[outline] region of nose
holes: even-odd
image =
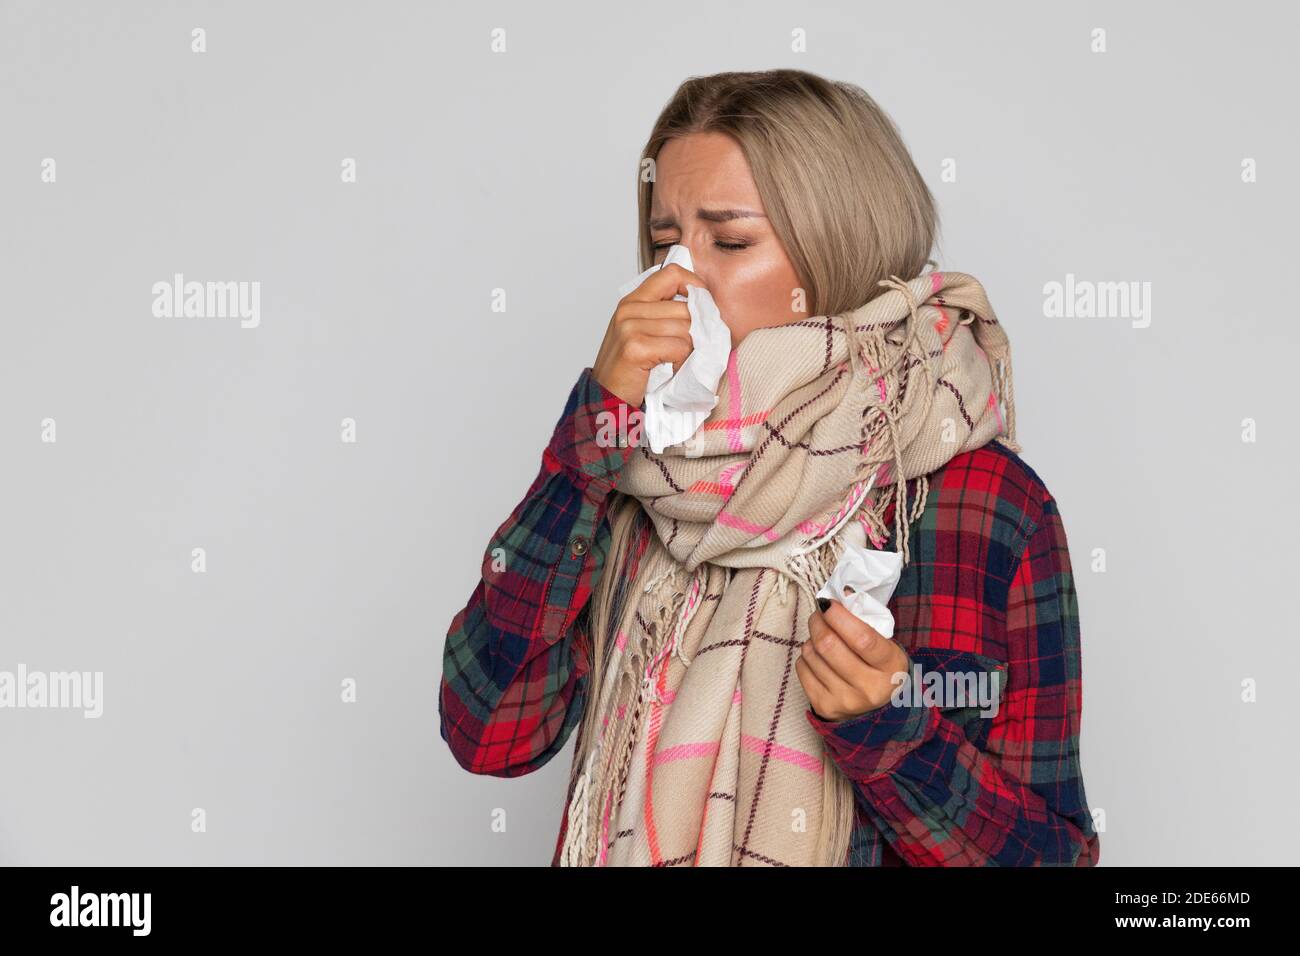
[[[692,270],[701,280],[706,288],[710,287],[710,275],[712,267],[709,257],[709,246],[706,239],[698,239],[690,241],[684,238],[678,242],[685,247],[691,255]]]

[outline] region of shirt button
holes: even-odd
[[[588,539],[584,536],[580,535],[576,535],[570,540],[571,550],[571,554],[575,557],[581,556],[587,552],[589,547]]]

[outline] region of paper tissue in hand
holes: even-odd
[[[718,401],[717,389],[730,357],[731,347],[730,332],[708,290],[691,284],[687,296],[675,295],[674,300],[687,302],[691,320],[689,330],[694,348],[674,375],[671,361],[662,363],[651,369],[646,386],[643,431],[651,448],[657,455],[669,446],[692,439]],[[677,263],[690,271],[695,271],[688,248],[682,245],[674,244],[669,250],[663,263],[653,266],[619,288],[620,298],[635,290],[648,276],[671,263]]]
[[[892,639],[895,625],[893,614],[887,606],[900,579],[903,560],[900,552],[889,550],[873,550],[857,542],[866,540],[858,524],[851,526],[860,533],[846,537],[845,548],[831,576],[817,593],[818,597],[832,598],[840,602],[852,613],[886,638]]]

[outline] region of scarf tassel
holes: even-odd
[[[644,588],[644,593],[653,595],[655,611],[654,622],[650,628],[641,628],[635,645],[629,644],[614,690],[613,712],[617,714],[619,699],[627,695],[625,687],[637,686],[636,699],[622,732],[607,741],[603,735],[593,745],[571,796],[565,841],[560,856],[560,866],[602,865],[605,834],[593,818],[593,807],[598,812],[609,802],[615,788],[621,793],[631,763],[632,751],[624,746],[646,703],[661,700],[657,686],[657,677],[663,663],[675,654],[687,668],[691,664],[683,649],[685,631],[702,602],[701,595],[706,579],[706,565],[698,566],[685,589],[681,587],[682,568],[670,559],[661,571],[651,576]],[[612,786],[598,793],[593,788],[597,767],[604,767],[606,754],[621,754],[622,758]],[[656,653],[655,646],[666,633],[667,637]]]

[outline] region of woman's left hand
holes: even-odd
[[[893,640],[884,637],[837,601],[831,600],[826,612],[814,611],[809,619],[809,638],[802,646],[796,669],[806,695],[816,716],[828,721],[845,720],[874,710],[887,703],[898,684],[895,673],[910,671],[911,661],[905,650]]]

